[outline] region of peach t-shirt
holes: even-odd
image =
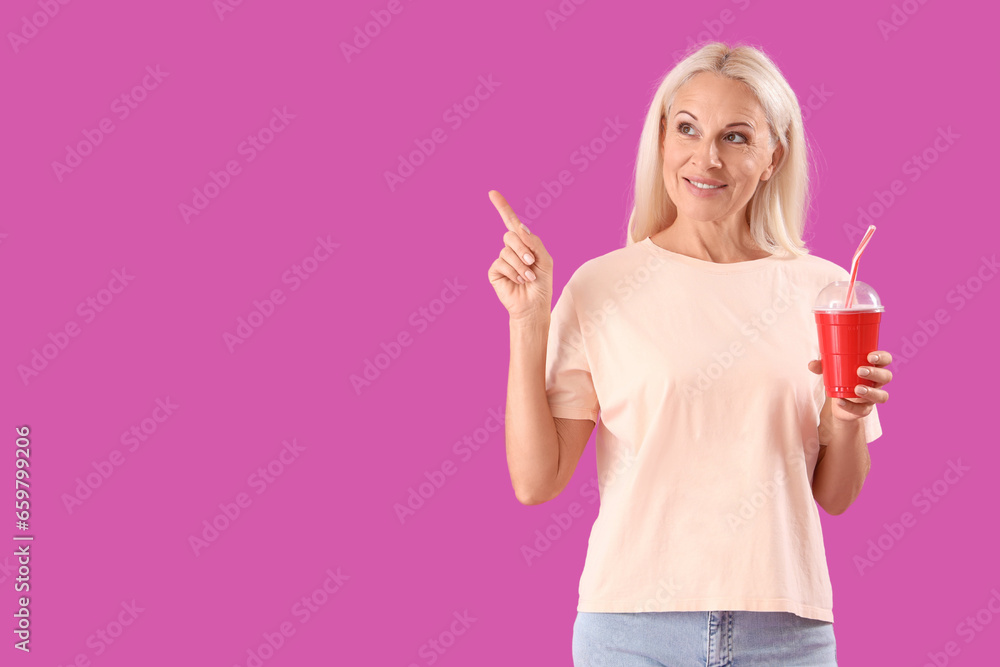
[[[579,612],[613,612],[742,610],[791,612],[803,617],[832,622],[832,593],[818,508],[810,489],[818,453],[818,417],[826,398],[821,376],[808,370],[808,361],[820,358],[817,330],[811,308],[817,295],[830,281],[849,279],[848,271],[817,256],[779,257],[724,264],[693,258],[664,249],[647,239],[584,262],[572,275],[552,310],[546,358],[546,391],[553,417],[596,421],[596,453],[600,501],[579,586]],[[867,443],[882,435],[876,407],[863,421]]]

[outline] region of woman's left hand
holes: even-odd
[[[869,354],[868,359],[871,366],[860,366],[857,371],[859,377],[863,377],[874,382],[874,388],[866,385],[856,385],[855,390],[859,398],[835,399],[831,401],[832,414],[835,419],[847,422],[855,421],[868,415],[872,410],[875,403],[885,403],[888,399],[888,392],[882,388],[892,380],[892,372],[885,368],[892,360],[891,353],[879,350]],[[811,360],[808,365],[809,371],[822,375],[822,360]]]

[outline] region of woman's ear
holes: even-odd
[[[761,176],[761,181],[768,181],[773,174],[781,160],[784,153],[784,146],[779,142],[772,155],[772,160]]]

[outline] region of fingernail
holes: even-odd
[[[525,271],[525,275],[530,281],[534,281],[536,278],[535,274],[529,269]]]
[[[858,370],[858,375],[867,377],[870,373],[870,369],[863,367]]]
[[[533,258],[531,254],[526,252],[523,256],[525,263],[529,264],[533,263]]]
[[[864,395],[868,392],[868,388],[864,386],[860,386],[856,388],[856,393],[860,395]]]
[[[872,363],[876,363],[879,359],[879,355],[877,354],[872,354],[868,357]]]
[[[531,233],[529,229],[522,223],[521,226],[522,228],[525,232],[526,233],[530,235]]]

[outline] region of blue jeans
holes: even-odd
[[[798,616],[789,612],[740,611],[683,611],[624,613],[578,612],[573,628],[572,650],[574,667],[754,667],[763,666],[786,667],[837,667],[833,623]]]

